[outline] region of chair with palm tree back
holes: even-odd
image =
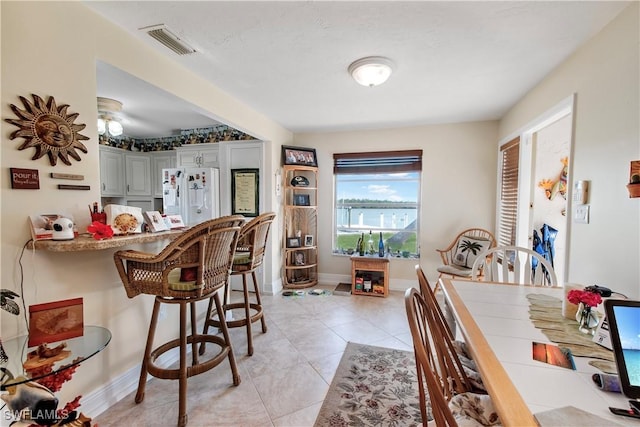
[[[442,261],[442,265],[436,269],[438,270],[440,279],[444,276],[453,277],[471,278],[471,269],[476,258],[484,251],[496,246],[496,240],[493,234],[487,230],[480,228],[471,228],[463,231],[456,236],[448,247],[444,249],[435,249],[440,254]]]

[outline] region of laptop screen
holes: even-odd
[[[605,301],[605,309],[609,326],[609,330],[620,382],[624,394],[628,397],[634,399],[640,398],[640,301],[609,299]]]

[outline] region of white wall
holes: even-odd
[[[91,138],[85,142],[89,153],[80,153],[81,161],[72,160],[72,165],[51,166],[47,158],[31,161],[35,149],[17,150],[23,139],[10,140],[9,135],[18,128],[5,122],[0,122],[2,171],[0,175],[1,193],[1,287],[11,289],[22,295],[26,305],[83,296],[85,323],[104,326],[113,331],[113,338],[107,349],[81,366],[72,381],[63,387],[60,397],[62,404],[80,394],[85,395],[140,363],[150,317],[152,297],[144,296],[128,299],[114,267],[112,250],[70,253],[34,252],[26,251],[22,259],[25,273],[24,288],[20,287],[18,260],[22,247],[30,237],[27,221],[28,214],[71,210],[81,231],[89,224],[87,205],[100,199],[95,64],[96,59],[112,64],[177,96],[218,117],[222,121],[267,141],[279,151],[280,144],[291,143],[292,134],[274,122],[247,107],[170,60],[165,58],[86,8],[81,2],[0,2],[2,50],[1,54],[2,118],[16,118],[8,104],[23,108],[17,96],[53,96],[58,104],[70,104],[69,113],[80,113],[75,122],[88,125],[81,133]],[[8,167],[38,169],[40,178],[40,190],[11,190]],[[56,189],[60,181],[49,178],[49,172],[81,174],[85,180],[76,183],[92,186],[90,191],[63,191]],[[2,339],[25,333],[24,319],[1,311]],[[167,317],[159,327],[159,339],[176,336],[177,315],[170,306]],[[277,267],[280,262],[280,231],[274,227],[272,254]],[[265,161],[265,177],[273,176],[274,155],[267,154]],[[265,210],[279,210],[277,200],[267,195]],[[132,248],[153,252],[159,251],[162,246],[152,244]],[[269,269],[270,281],[279,282],[279,269]],[[272,193],[273,180],[267,180],[265,192]]]
[[[640,58],[639,3],[634,2],[602,31],[578,50],[511,109],[500,122],[499,133],[501,139],[513,133],[573,93],[576,94],[574,149],[572,160],[572,180],[590,180],[590,224],[571,224],[568,251],[569,262],[566,281],[574,283],[604,285],[635,298],[640,297],[640,199],[630,199],[625,186],[628,180],[630,161],[640,159]]]
[[[322,277],[338,279],[336,275],[350,275],[350,261],[348,256],[332,255],[332,229],[333,225],[333,153],[418,149],[423,149],[423,167],[421,191],[420,246],[421,256],[419,261],[430,281],[437,278],[436,268],[440,265],[440,259],[435,249],[447,247],[455,235],[466,228],[481,227],[493,231],[495,222],[495,210],[497,122],[475,122],[467,123],[435,125],[400,129],[330,133],[295,134],[295,144],[315,148],[319,165],[319,196],[318,229],[328,231],[319,233],[319,271]],[[419,260],[393,259],[390,268],[390,289],[405,289],[408,281],[416,281],[414,266]]]

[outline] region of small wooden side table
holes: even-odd
[[[389,257],[367,256],[359,256],[355,255],[350,257],[352,266],[351,271],[352,278],[351,283],[351,289],[352,295],[360,295],[384,297],[388,297],[389,287],[388,283],[389,277]],[[356,276],[367,275],[373,280],[371,292],[366,292],[360,289],[356,289]]]

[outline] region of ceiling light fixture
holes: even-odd
[[[164,24],[141,28],[143,30],[150,36],[179,55],[184,55],[191,54],[196,52],[195,48],[191,47],[187,42],[179,37],[167,28]]]
[[[371,87],[379,85],[383,83],[388,79],[392,72],[393,62],[387,58],[378,56],[372,56],[359,59],[350,64],[348,68],[348,71],[356,81],[358,83],[362,85]]]
[[[102,97],[97,97],[98,111],[98,117],[97,126],[99,135],[103,135],[106,133],[114,137],[122,135],[123,131],[123,127],[122,125],[116,116],[122,109],[122,103],[116,100]]]

